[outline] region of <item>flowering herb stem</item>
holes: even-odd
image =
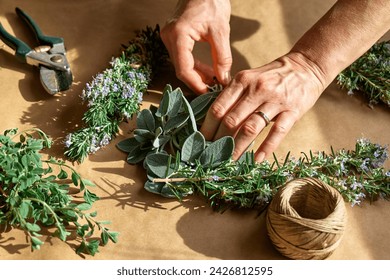
[[[138,33],[135,39],[129,42],[129,45],[124,47],[122,54],[111,61],[111,67],[96,75],[91,82],[86,84],[81,96],[84,103],[87,103],[88,109],[84,114],[83,119],[85,126],[78,130],[67,135],[65,142],[66,149],[65,154],[70,160],[75,161],[82,162],[88,154],[94,153],[101,148],[107,145],[118,133],[120,123],[126,121],[139,111],[144,92],[146,91],[153,74],[157,68],[165,63],[167,59],[167,53],[159,35],[159,28],[157,25],[155,29],[149,28]]]
[[[337,83],[343,88],[347,89],[349,95],[359,92],[363,93],[368,99],[371,107],[376,104],[383,103],[390,106],[390,41],[377,42],[373,47],[348,67],[337,76]]]

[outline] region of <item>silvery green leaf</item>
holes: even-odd
[[[153,144],[152,144],[154,148],[160,148],[160,147],[162,148],[170,139],[171,138],[167,135],[162,135],[158,137],[159,138],[154,139]]]
[[[166,183],[155,183],[151,181],[146,181],[145,185],[144,183],[144,188],[148,191],[152,193],[158,194],[164,196],[162,197],[172,198],[176,197],[175,195],[170,188]]]
[[[176,89],[169,93],[170,97],[169,100],[168,115],[169,117],[173,117],[179,114],[182,109],[182,103],[183,93],[180,88],[176,88]]]
[[[161,190],[161,193],[160,193],[163,197],[170,198],[175,198],[176,196],[170,187],[166,184],[165,184]]]
[[[194,132],[190,133],[188,127],[189,126],[185,126],[176,133],[172,137],[173,143],[177,149],[181,150],[182,146],[187,138]]]
[[[156,113],[154,114],[158,117],[164,117],[167,115],[169,107],[170,99],[169,91],[164,91],[163,95]]]
[[[190,133],[192,133],[198,130],[197,127],[197,125],[195,117],[189,102],[187,100],[184,96],[182,97],[184,108],[184,110],[188,113],[190,121],[190,122],[188,125],[188,126]]]
[[[200,163],[204,166],[208,166],[209,165],[212,167],[218,166],[221,163],[231,158],[234,148],[234,142],[233,138],[229,136],[225,136],[211,143],[202,153],[199,158]]]
[[[155,135],[150,131],[145,129],[138,129],[138,128],[134,130],[134,137],[138,142],[143,143],[141,142],[146,142],[151,140],[154,139]]]
[[[144,185],[144,188],[148,191],[152,193],[159,194],[161,194],[161,191],[165,183],[155,183],[151,181],[146,181]]]
[[[159,137],[163,132],[163,129],[161,127],[157,127],[155,131],[155,137]]]
[[[156,130],[155,129],[155,121],[152,113],[153,112],[148,109],[144,109],[138,114],[136,124],[137,122],[137,128],[152,131]]]
[[[166,84],[163,90],[163,94],[165,94],[171,92],[173,89],[171,85],[170,84]]]
[[[139,142],[133,137],[120,141],[117,145],[116,145],[118,149],[124,152],[128,153],[134,149],[134,147],[139,145]]]
[[[182,147],[182,149],[181,160],[185,162],[194,162],[199,156],[203,151],[205,148],[205,139],[203,135],[200,132],[196,131],[186,139]]]
[[[194,114],[197,121],[205,117],[206,114],[210,106],[216,98],[218,96],[219,92],[210,92],[201,95],[192,100],[190,104]]]
[[[129,150],[127,158],[127,162],[131,164],[135,164],[141,162],[146,156],[149,150],[147,149],[145,150],[141,149],[141,145],[143,144],[138,143],[138,145],[134,145],[131,150]]]
[[[172,117],[167,121],[164,128],[165,132],[167,132],[171,131],[171,130],[179,127],[186,123],[189,117],[189,115],[185,113],[183,113]]]
[[[154,174],[159,178],[165,178],[170,175],[173,171],[170,164],[171,160],[171,156],[164,153],[157,153],[153,154],[149,154],[145,159],[145,163],[147,167],[148,171],[152,172]]]

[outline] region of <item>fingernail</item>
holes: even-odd
[[[224,85],[230,84],[229,83],[231,79],[231,75],[229,71],[228,71],[224,73],[223,80]]]

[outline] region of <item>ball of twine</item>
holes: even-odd
[[[267,213],[266,222],[268,234],[275,247],[285,256],[292,259],[324,259],[331,255],[340,243],[346,224],[346,218],[345,205],[341,194],[334,188],[317,179],[311,178],[299,178],[291,181],[278,190],[270,204]]]

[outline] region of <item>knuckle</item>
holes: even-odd
[[[249,75],[249,71],[247,70],[244,70],[240,71],[236,74],[234,79],[238,82],[242,84],[246,84],[249,79],[248,77]]]
[[[235,116],[230,115],[226,115],[224,119],[223,118],[223,123],[228,130],[234,130],[238,125],[239,124],[237,118],[233,117]]]
[[[275,123],[273,127],[273,129],[274,133],[278,135],[279,136],[283,137],[283,136],[287,135],[288,131],[288,128],[286,126],[276,123]]]
[[[242,134],[246,137],[255,137],[259,134],[260,130],[260,129],[257,123],[253,122],[247,122],[249,123],[244,123],[241,129]]]
[[[225,109],[220,103],[216,102],[214,102],[210,107],[210,112],[213,117],[219,120],[223,118],[225,114],[226,110]]]

